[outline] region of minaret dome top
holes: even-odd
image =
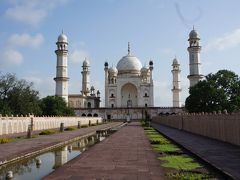
[[[63,42],[67,43],[67,37],[64,33],[63,35],[63,31],[58,37],[58,42]]]
[[[193,29],[189,34],[189,39],[200,39],[199,33],[194,29],[194,26]]]

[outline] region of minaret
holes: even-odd
[[[108,107],[108,96],[109,98],[108,93],[108,62],[105,62],[104,64],[105,78],[105,107]]]
[[[204,77],[201,73],[200,65],[201,67],[200,59],[200,55],[201,47],[199,44],[200,39],[199,35],[197,31],[196,32],[193,26],[193,30],[189,33],[189,37],[188,42],[189,40],[189,46],[187,49],[189,53],[189,65],[190,73],[188,76],[188,78],[190,82],[190,87],[194,86],[196,84]]]
[[[150,97],[151,97],[149,106],[152,106],[153,108],[154,104],[154,98],[153,95],[154,97],[153,92],[153,76],[152,78],[153,74],[153,62],[151,59],[149,62],[150,77]]]
[[[86,58],[83,63],[82,70],[82,91],[81,91],[83,95],[88,96],[90,95],[90,64],[88,60]]]
[[[174,58],[172,66],[173,67],[172,71],[173,77],[173,86],[172,90],[173,96],[173,107],[181,107],[180,96],[181,89],[180,84],[180,74],[181,70],[180,69],[180,65],[177,60],[178,59]]]
[[[57,51],[56,49],[55,52],[57,56],[56,76],[54,79],[56,83],[55,95],[58,96],[59,96],[65,99],[66,103],[68,103],[68,80],[69,82],[68,73],[68,68],[67,70],[68,64],[68,47],[67,36],[63,34],[63,32],[58,36],[58,40],[56,43],[57,47]]]

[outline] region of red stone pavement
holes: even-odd
[[[0,144],[0,161],[10,160],[17,157],[25,155],[25,154],[44,149],[44,148],[55,145],[62,142],[70,140],[76,137],[86,135],[86,134],[96,132],[96,130],[104,129],[104,128],[116,126],[121,124],[120,122],[117,122],[113,123],[109,123],[96,126],[94,126],[87,128],[82,128],[78,130],[72,131],[67,131],[63,133],[61,133],[50,135],[40,136],[36,138],[29,139],[25,139],[18,142],[7,143],[5,144]]]
[[[46,180],[53,179],[57,180],[62,179],[77,179],[75,180],[84,179],[127,179],[131,180],[140,179],[144,180],[153,179],[159,180],[160,179],[165,179],[160,167],[160,162],[156,159],[157,155],[152,151],[150,144],[139,122],[132,122],[101,142],[95,145],[78,157],[69,162],[52,173],[48,176],[44,178]]]

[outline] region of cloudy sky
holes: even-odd
[[[102,99],[104,103],[104,62],[108,61],[110,66],[117,64],[121,57],[127,54],[127,42],[131,43],[132,54],[138,57],[144,66],[151,58],[154,62],[155,106],[172,106],[172,100],[171,88],[172,84],[171,64],[174,57],[178,58],[181,65],[182,103],[188,95],[189,82],[187,76],[189,72],[188,63],[188,35],[194,25],[196,30],[200,33],[202,49],[201,58],[203,74],[214,73],[220,69],[229,69],[240,75],[240,0],[234,0],[154,0],[59,0],[0,0],[0,71],[14,73],[19,77],[34,82],[34,88],[40,92],[41,98],[55,93],[55,84],[54,80],[56,68],[55,42],[62,29],[68,37],[69,43],[69,61],[70,93],[79,93],[81,88],[81,64],[85,57],[89,58],[91,65],[91,84],[102,92]]]

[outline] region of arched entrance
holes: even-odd
[[[123,85],[121,91],[121,107],[137,107],[138,102],[137,97],[138,99],[138,95],[136,86],[130,83],[126,83],[128,84]]]

